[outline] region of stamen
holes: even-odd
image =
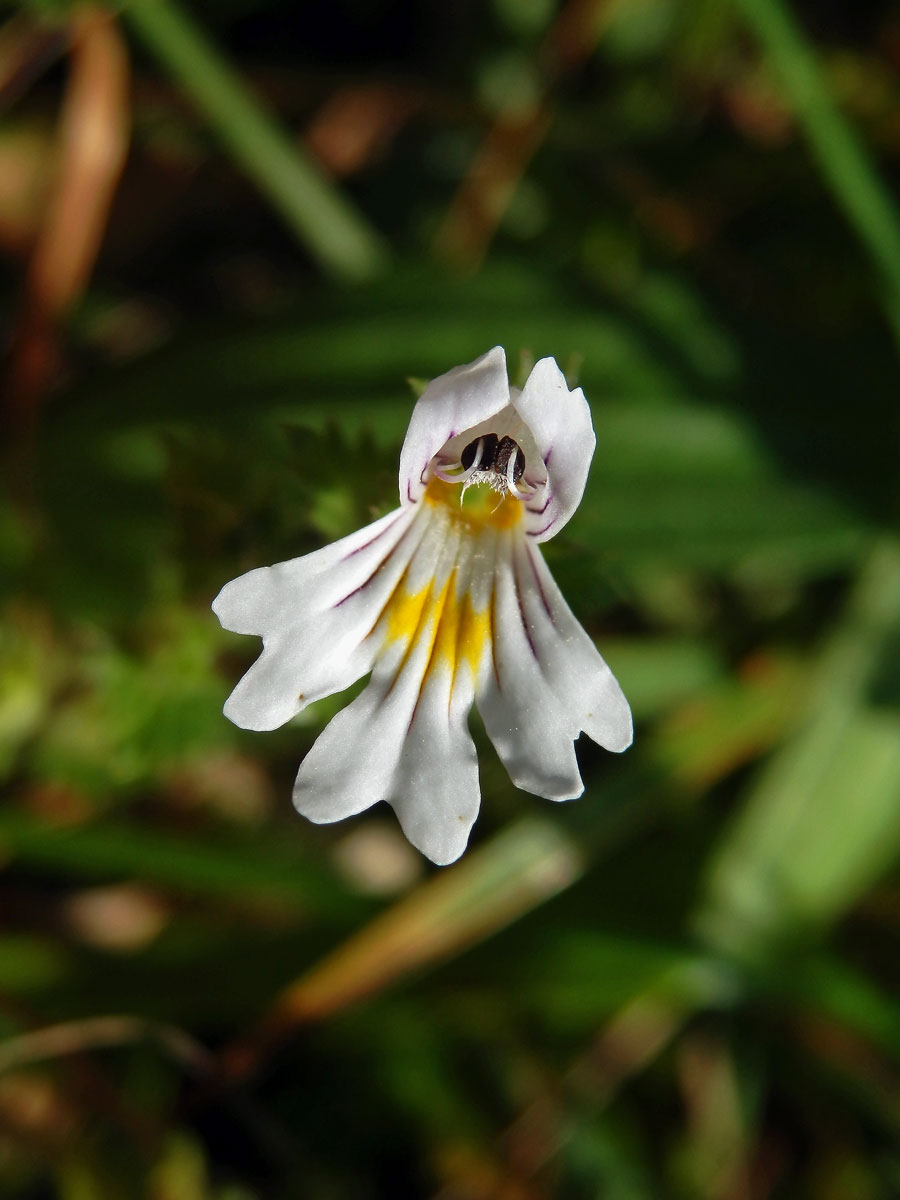
[[[519,500],[525,500],[537,490],[537,486],[531,484],[526,481],[520,481],[518,482],[510,480],[507,475],[508,491]]]
[[[537,486],[523,479],[526,464],[525,455],[513,438],[489,433],[478,437],[465,446],[458,461],[438,461],[430,468],[436,477],[450,484],[461,484],[460,501],[462,506],[467,487],[478,484],[485,484],[503,496],[510,494],[522,502],[537,490]]]
[[[459,473],[455,474],[449,472],[460,472],[462,467],[460,462],[451,463],[446,466],[436,465],[432,468],[434,475],[445,482],[450,483],[457,483],[463,478],[463,474]]]
[[[469,444],[463,451],[459,462],[450,464],[446,467],[436,466],[433,469],[435,475],[444,481],[452,484],[465,483],[477,472],[484,457],[486,439],[482,436],[474,442]],[[471,461],[466,462],[470,451],[472,451]],[[450,474],[449,471],[458,471],[454,474]]]

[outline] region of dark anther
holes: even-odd
[[[475,469],[489,470],[491,466],[498,444],[498,438],[491,433],[468,444],[462,452],[460,461],[463,469],[467,470],[475,464],[477,455],[479,460]],[[481,451],[479,456],[479,447]]]
[[[513,482],[518,483],[524,471],[525,457],[517,443],[508,435],[499,440],[495,434],[487,434],[466,445],[461,455],[461,465],[465,471],[473,467],[478,471],[506,478],[510,461],[514,455]]]
[[[514,455],[512,479],[514,483],[518,483],[524,471],[525,459],[523,452],[516,442],[507,435],[498,444],[493,461],[494,468],[498,474],[506,477],[510,460]]]

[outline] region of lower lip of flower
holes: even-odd
[[[414,646],[422,645],[427,655],[425,676],[438,669],[447,670],[454,681],[461,666],[467,665],[474,679],[477,675],[485,649],[490,640],[492,607],[490,600],[485,608],[477,611],[468,593],[459,591],[459,566],[454,566],[442,584],[436,579],[414,593],[408,592],[402,583],[390,600],[386,613],[385,649],[399,643],[407,656]]]
[[[462,497],[462,487],[432,477],[426,490],[420,519],[429,523],[420,547],[429,542],[435,558],[435,572],[424,582],[411,560],[385,604],[373,632],[381,641],[381,654],[398,648],[402,666],[413,652],[426,655],[425,676],[446,669],[453,682],[464,665],[475,680],[492,639],[494,599],[493,575],[498,539],[518,527],[523,519],[522,503],[511,494],[500,496],[486,484],[470,487]],[[411,575],[419,577],[411,584]]]

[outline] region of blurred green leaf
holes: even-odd
[[[651,638],[633,639],[604,638],[601,649],[605,657],[614,664],[616,677],[621,681],[636,719],[644,719],[671,708],[677,703],[708,689],[723,673],[724,665],[717,657],[713,649],[700,640]]]
[[[248,834],[188,839],[149,830],[145,825],[106,822],[96,825],[55,827],[38,818],[8,810],[0,814],[0,845],[8,859],[46,868],[80,879],[118,880],[135,877],[181,892],[245,900],[254,896],[264,901],[281,903],[295,910],[339,915],[363,911],[367,907],[340,888],[327,871],[293,853],[278,834],[253,841]]]
[[[0,939],[0,987],[4,992],[19,993],[37,993],[57,986],[65,973],[65,955],[60,947],[40,938],[20,935],[6,935]]]
[[[900,340],[900,217],[894,199],[880,178],[864,144],[836,104],[818,62],[816,53],[784,0],[734,0],[747,23],[752,27],[774,64],[789,101],[802,124],[825,180],[883,278],[883,306],[896,338]]]
[[[340,193],[303,149],[281,129],[276,119],[253,98],[227,60],[217,52],[203,32],[175,0],[129,0],[123,11],[128,22],[203,113],[242,168],[247,172],[322,266],[335,276],[357,280],[370,277],[383,267],[387,251],[380,238]]]
[[[900,842],[900,710],[896,697],[876,703],[870,693],[885,656],[896,645],[900,622],[900,548],[889,540],[876,547],[863,568],[844,615],[828,641],[810,681],[806,718],[796,734],[768,764],[748,797],[734,825],[713,856],[698,923],[707,938],[735,953],[751,956],[801,931],[818,928],[841,914],[891,863]]]

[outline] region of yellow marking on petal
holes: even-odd
[[[474,676],[477,672],[490,631],[490,608],[477,612],[468,593],[459,596],[457,592],[457,568],[453,567],[438,592],[434,579],[414,594],[401,589],[392,597],[387,613],[386,646],[399,641],[405,648],[404,662],[417,642],[424,642],[428,652],[427,674],[437,665],[446,666],[454,680],[462,662],[466,663]]]
[[[477,675],[485,647],[491,636],[490,603],[481,612],[476,611],[468,593],[463,598],[454,672],[461,661],[467,662],[473,675]]]
[[[404,587],[405,575],[391,596],[386,607],[387,621],[386,640],[388,644],[399,642],[408,645],[414,637],[419,627],[424,609],[430,598],[433,603],[433,580],[416,592],[410,592]]]
[[[457,568],[453,567],[441,598],[441,609],[429,660],[429,671],[434,661],[446,663],[455,673],[457,646],[460,622],[460,603],[456,594]]]
[[[463,484],[451,484],[435,477],[428,482],[425,494],[425,501],[430,504],[443,506],[453,521],[461,526],[469,533],[477,533],[486,528],[509,529],[518,524],[523,518],[522,502],[508,492],[498,500],[498,493],[484,484],[469,487],[461,498]]]

